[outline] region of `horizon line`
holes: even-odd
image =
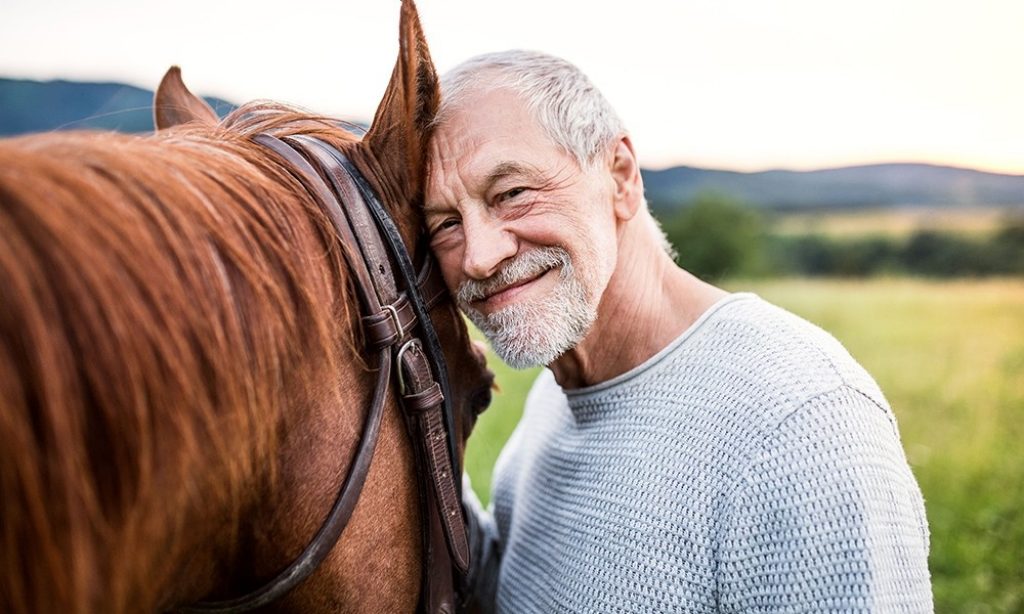
[[[976,172],[1015,178],[1024,178],[1024,170],[1018,171],[997,170],[993,167],[976,166],[965,163],[943,162],[901,159],[880,160],[856,162],[818,166],[770,166],[747,168],[743,168],[687,162],[648,164],[640,164],[641,169],[646,171],[661,172],[679,168],[689,168],[708,171],[728,172],[747,175],[777,172],[804,173],[885,166],[910,166],[929,167]]]

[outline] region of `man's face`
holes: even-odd
[[[591,170],[581,169],[573,157],[554,144],[519,99],[505,88],[473,94],[436,130],[432,139],[426,198],[426,224],[446,282],[467,315],[489,339],[498,355],[515,368],[549,363],[577,344],[586,334],[596,318],[598,305],[615,265],[617,246],[611,196],[615,181],[600,162]]]

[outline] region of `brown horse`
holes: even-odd
[[[360,141],[331,121],[268,104],[249,104],[222,121],[183,85],[172,68],[158,91],[154,110],[160,132],[147,137],[96,133],[53,133],[0,142],[0,612],[154,612],[241,594],[274,576],[306,546],[328,513],[351,461],[373,386],[373,359],[366,355],[345,254],[328,217],[278,158],[252,140],[255,134],[313,134],[345,154],[368,180],[396,221],[410,254],[421,248],[419,205],[427,130],[439,99],[436,78],[412,2],[403,2],[399,59],[368,135]],[[366,486],[341,539],[314,574],[273,606],[284,611],[412,612],[420,592],[421,526],[413,453],[397,403],[390,397]],[[448,296],[431,313],[451,371],[460,443],[488,398],[492,380]]]

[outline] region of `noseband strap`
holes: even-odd
[[[357,451],[331,511],[312,541],[293,563],[266,585],[246,595],[229,600],[197,603],[186,610],[200,612],[243,612],[272,603],[307,578],[328,555],[350,519],[366,479],[377,442],[393,364],[398,375],[401,404],[416,454],[424,534],[424,570],[420,609],[428,613],[453,612],[455,602],[453,573],[465,574],[469,565],[469,548],[461,501],[461,469],[458,463],[452,400],[444,354],[428,313],[447,292],[430,255],[417,276],[397,228],[364,178],[343,154],[317,138],[296,135],[282,139],[262,133],[253,140],[278,155],[284,166],[305,188],[331,220],[353,277],[363,312],[362,321],[367,350],[377,353],[377,380]]]

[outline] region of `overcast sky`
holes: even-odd
[[[585,70],[617,108],[631,131],[643,165],[651,167],[685,164],[749,170],[772,168],[804,169],[886,161],[924,161],[1024,174],[1024,0],[624,0],[612,3],[576,0],[419,0],[418,5],[436,66],[442,72],[474,54],[509,48],[529,48],[562,55]],[[240,102],[268,97],[348,118],[370,118],[384,89],[397,53],[398,0],[252,1],[242,3],[190,0],[160,3],[125,0],[0,0],[0,76],[123,81],[152,89],[170,64],[179,64],[192,91]]]

